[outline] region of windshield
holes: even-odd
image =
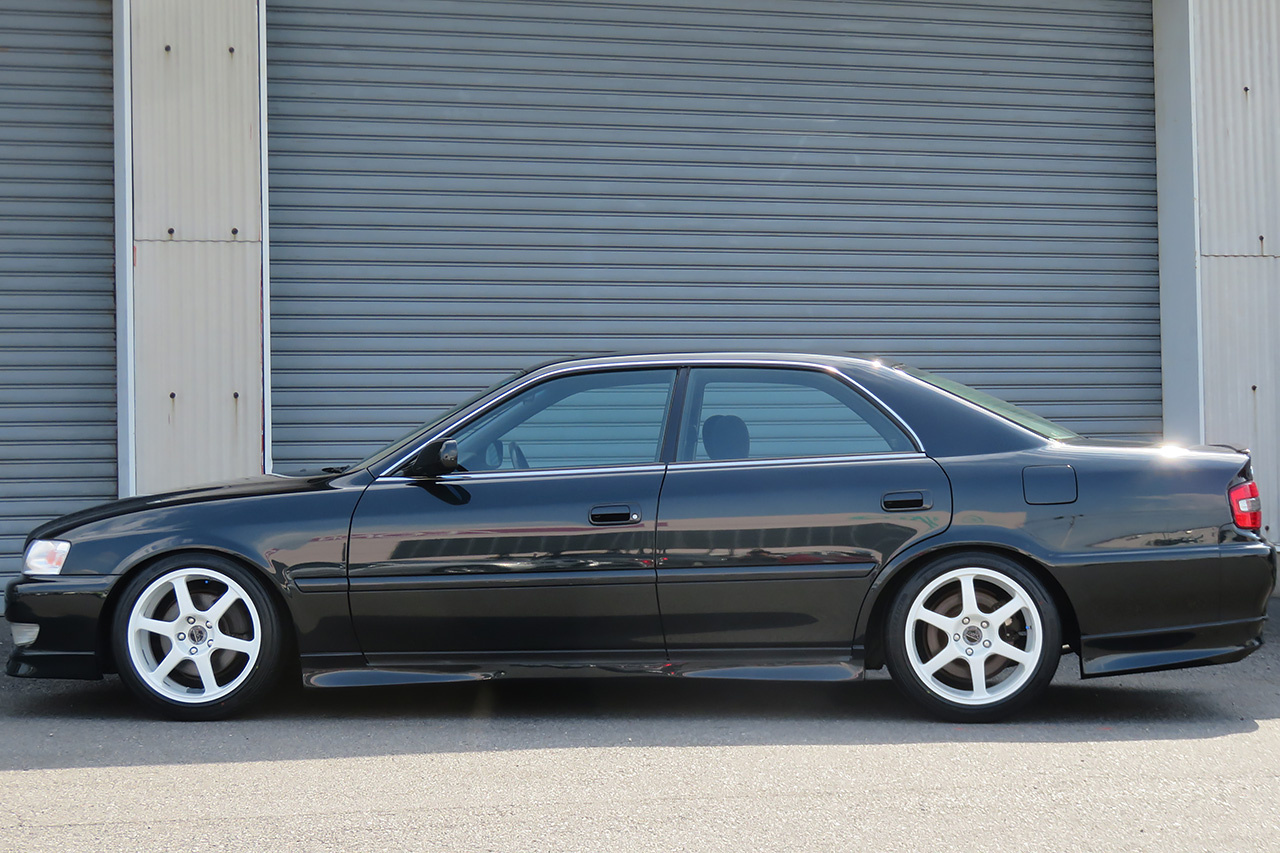
[[[521,376],[525,375],[528,371],[521,371],[482,390],[424,425],[415,427],[401,437],[370,456],[352,465],[348,470],[372,467],[381,463],[393,460],[396,456],[430,434],[442,424],[473,405]]]
[[[946,391],[1046,438],[1054,440],[1066,440],[1080,437],[1077,433],[1017,406],[956,381],[942,377],[912,367],[900,366],[902,371],[942,390]]]

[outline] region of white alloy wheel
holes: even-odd
[[[170,570],[149,583],[136,599],[128,613],[126,645],[131,668],[148,688],[167,701],[193,705],[216,702],[234,692],[254,671],[262,649],[262,620],[252,597],[240,583],[220,571],[201,567],[187,567]]]
[[[951,569],[930,581],[912,600],[903,626],[906,656],[914,673],[928,691],[949,702],[974,707],[990,706],[1014,695],[1032,679],[1045,653],[1046,641],[1040,611],[1030,593],[1014,579],[995,569],[974,566]]]

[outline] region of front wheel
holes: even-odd
[[[1021,708],[1043,692],[1054,675],[1061,652],[1061,623],[1051,597],[1040,580],[1020,565],[997,555],[973,553],[952,555],[929,564],[907,581],[892,603],[886,623],[886,659],[895,683],[910,697],[941,718],[961,722],[985,722],[1000,719]]]
[[[174,719],[207,720],[230,716],[256,699],[275,682],[281,666],[282,634],[280,618],[259,579],[237,564],[213,555],[177,556],[164,559],[130,579],[122,593],[112,628],[112,646],[122,681],[143,701]]]

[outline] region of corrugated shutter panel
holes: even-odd
[[[887,354],[957,377],[1092,435],[1150,435],[1161,431],[1151,9],[1149,0],[950,2],[749,2],[715,5],[620,2],[269,1],[268,46],[274,451],[278,469],[350,458],[512,370],[558,355],[620,350],[755,348]]]
[[[115,331],[113,260],[113,140],[111,3],[107,0],[0,0],[0,237],[0,572],[18,571],[24,536],[39,522],[116,496]]]

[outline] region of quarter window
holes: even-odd
[[[698,368],[691,371],[688,401],[681,424],[679,460],[688,461],[833,456],[916,450],[912,442],[890,418],[858,392],[829,374],[806,370],[762,368]]]
[[[545,381],[480,417],[453,436],[458,442],[460,467],[470,472],[653,463],[659,459],[663,430],[676,373],[673,369],[602,372],[569,376]]]

